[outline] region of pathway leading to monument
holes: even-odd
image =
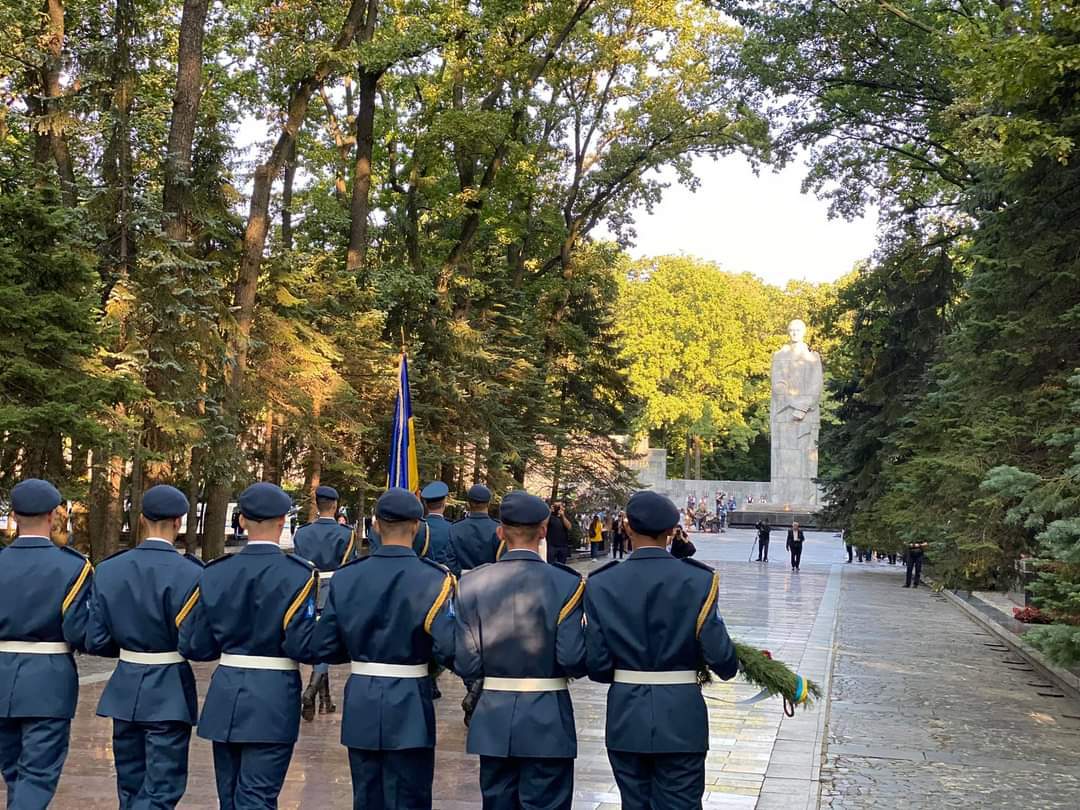
[[[721,573],[721,607],[734,637],[762,646],[825,685],[832,673],[832,703],[785,719],[776,700],[743,707],[729,702],[751,696],[756,690],[737,681],[709,686],[712,748],[707,761],[705,809],[788,810],[817,807],[820,786],[823,807],[847,808],[1040,807],[1080,807],[1080,722],[1062,715],[1080,716],[1080,707],[1064,699],[1039,696],[1025,683],[1035,678],[1002,662],[1014,657],[983,645],[992,640],[957,609],[924,591],[903,590],[901,566],[845,564],[841,542],[829,533],[809,533],[801,573],[793,574],[787,564],[781,532],[774,533],[770,564],[747,563],[754,533],[740,529],[723,535],[693,535],[699,558],[716,564]],[[84,658],[82,691],[69,758],[54,807],[93,810],[116,807],[108,722],[93,715],[110,663]],[[280,804],[282,808],[344,808],[352,805],[346,753],[339,743],[340,713],[304,725]],[[603,744],[604,686],[581,680],[572,684],[580,746],[576,772],[575,810],[612,810],[620,805]],[[476,759],[464,753],[460,682],[443,676],[444,699],[439,702],[435,808],[469,810],[480,807]],[[209,744],[195,739],[191,756],[192,775],[182,808],[216,808]],[[347,671],[334,668],[334,690],[340,695]],[[200,664],[196,673],[204,686],[212,668]]]

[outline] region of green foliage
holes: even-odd
[[[0,431],[9,447],[25,447],[24,474],[52,475],[61,484],[69,484],[64,455],[67,441],[84,448],[101,440],[109,427],[104,420],[110,402],[124,390],[112,380],[96,355],[101,339],[95,311],[98,306],[94,256],[83,235],[83,225],[78,216],[55,205],[50,191],[5,189],[0,194],[0,301],[0,331],[5,337],[0,343]],[[10,486],[13,467],[8,463],[0,466],[0,485]]]

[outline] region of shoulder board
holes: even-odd
[[[368,556],[356,557],[351,560],[338,568],[339,571],[349,567],[367,561],[373,558],[369,555]]]
[[[315,566],[309,561],[293,553],[285,553],[285,557],[293,561],[302,566],[309,571],[314,570]]]
[[[190,552],[186,552],[183,554],[183,558],[196,565],[200,568],[204,568],[206,564],[199,557],[194,554]]]
[[[463,571],[462,576],[463,579],[469,576],[474,573],[482,570],[494,564],[491,563],[485,563],[478,566],[467,571]]]
[[[557,562],[553,562],[549,564],[554,568],[557,568],[562,570],[578,579],[582,578],[582,573],[565,564]]]
[[[420,560],[430,566],[439,570],[444,575],[451,572],[446,566],[427,557],[421,557]]]
[[[617,565],[621,561],[612,559],[598,568],[591,571],[588,575],[589,579],[601,573],[611,569]]]
[[[77,557],[82,561],[86,562],[88,558],[83,554],[74,548],[70,546],[66,545],[62,545],[57,547],[61,549],[61,550]]]
[[[682,562],[689,564],[706,571],[710,574],[714,573],[715,569],[707,564],[689,557],[682,559]]]
[[[233,558],[234,554],[230,553],[226,553],[204,564],[206,568],[217,564],[229,559]]]
[[[102,563],[120,556],[132,550],[133,549],[128,548],[126,549],[121,549],[109,555],[100,562],[99,565]]]

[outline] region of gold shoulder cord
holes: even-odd
[[[698,615],[696,627],[696,636],[700,637],[701,633],[710,613],[713,609],[717,600],[719,583],[719,573],[714,570],[712,581],[709,592],[703,605]]]
[[[454,578],[452,574],[448,573],[445,578],[440,592],[433,603],[426,616],[424,624],[424,629],[430,636],[433,622],[447,600],[451,596],[454,585]]]
[[[65,614],[71,605],[75,600],[90,574],[92,573],[93,567],[89,561],[85,561],[84,566],[73,586],[68,591],[62,604],[62,615]]]
[[[576,609],[581,602],[586,584],[586,580],[583,576],[571,597],[563,607],[560,612],[557,623],[560,624]]]
[[[175,625],[179,628],[183,622],[194,608],[200,597],[200,588],[196,587],[192,594],[185,603],[175,619]]]
[[[317,574],[313,571],[310,579],[300,591],[285,613],[283,624],[283,629],[286,629],[294,616],[303,604],[305,600],[309,597],[314,587],[317,580]]]

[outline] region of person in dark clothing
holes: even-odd
[[[805,537],[797,522],[795,522],[787,533],[786,548],[790,551],[792,570],[797,572],[800,568],[801,558]]]
[[[682,527],[676,527],[672,540],[671,549],[671,555],[677,559],[683,559],[691,557],[696,553],[696,547],[689,539],[685,531]]]
[[[924,559],[925,551],[928,546],[927,542],[918,542],[909,544],[906,554],[906,575],[905,588],[913,587],[918,588],[921,582],[921,573]]]
[[[570,550],[570,543],[569,532],[571,525],[560,502],[552,502],[551,507],[551,516],[548,523],[546,538],[548,562],[557,562],[564,565],[569,558]]]
[[[624,522],[625,516],[623,512],[619,512],[614,521],[612,527],[612,558],[620,559],[625,556],[625,544],[626,538]]]
[[[758,522],[757,526],[758,544],[758,554],[757,561],[768,562],[768,552],[770,539],[771,527],[767,519]]]

